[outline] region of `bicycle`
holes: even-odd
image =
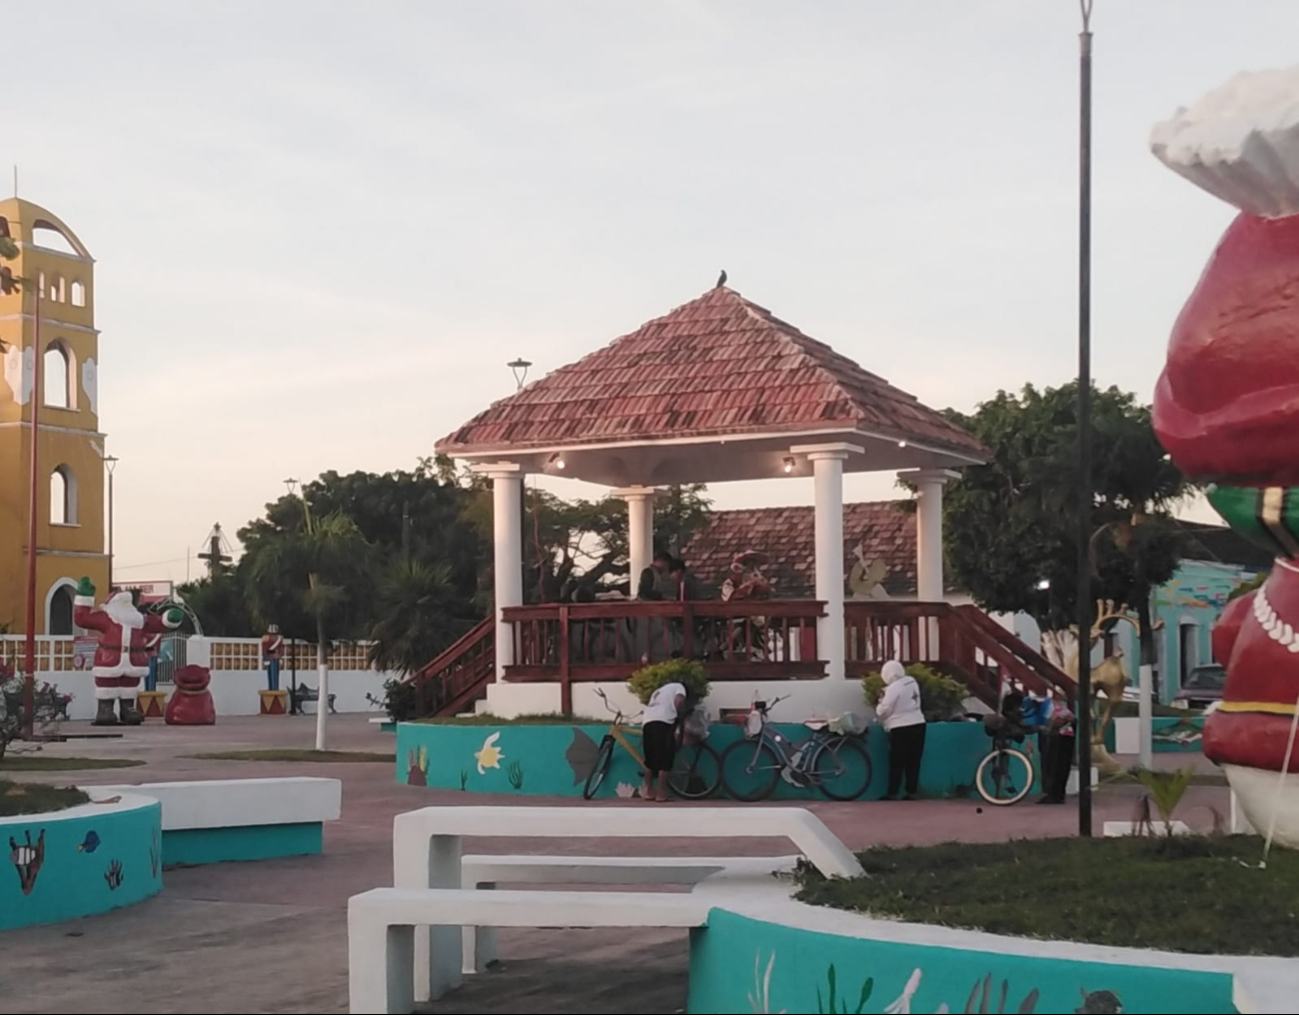
[[[668,784],[674,794],[684,799],[696,800],[711,797],[720,785],[721,764],[716,751],[702,740],[692,743],[682,743],[677,746],[673,771],[669,774]],[[582,797],[589,801],[595,797],[611,769],[615,749],[619,744],[635,760],[640,769],[641,778],[645,777],[645,761],[643,756],[630,741],[628,737],[641,737],[641,730],[628,724],[636,717],[628,717],[610,703],[604,690],[596,691],[614,718],[598,749],[595,764],[587,778]]]
[[[721,768],[722,784],[734,799],[753,803],[770,797],[781,778],[800,788],[816,788],[830,800],[855,801],[865,793],[873,778],[873,765],[866,747],[868,732],[857,733],[849,728],[844,720],[809,720],[803,725],[811,731],[807,739],[795,744],[770,725],[770,711],[786,697],[778,697],[770,702],[756,701],[745,725],[745,738],[731,745],[722,754]]]
[[[984,718],[985,730],[993,741],[993,748],[976,769],[975,788],[984,801],[994,806],[1011,806],[1023,800],[1031,791],[1034,778],[1034,767],[1028,753],[1013,746],[1012,742],[1022,743],[1026,735],[1002,716],[995,715]]]

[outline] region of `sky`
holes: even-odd
[[[1078,0],[658,0],[633,4],[596,0],[113,0],[42,0],[7,27],[0,165],[18,164],[21,194],[60,215],[95,254],[102,428],[115,455],[118,580],[184,579],[214,521],[232,534],[283,492],[285,477],[411,468],[439,439],[515,386],[506,362],[522,355],[544,374],[704,292],[725,267],[734,288],[933,406],[970,409],[1000,389],[1062,384],[1076,373]],[[1096,0],[1094,376],[1150,397],[1173,320],[1233,211],[1164,168],[1148,153],[1149,128],[1239,71],[1290,65],[1299,15],[1295,0]],[[811,502],[810,480],[714,486],[718,507]],[[861,499],[894,495],[893,476],[850,477],[847,494]],[[555,481],[558,492],[597,493]]]

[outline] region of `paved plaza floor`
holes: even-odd
[[[224,719],[216,728],[188,729],[151,724],[114,740],[74,740],[46,751],[71,756],[113,756],[146,760],[145,767],[32,777],[84,784],[304,775],[338,777],[344,784],[343,819],[327,828],[323,856],[167,871],[162,896],[135,908],[70,924],[0,934],[0,1011],[8,1015],[59,1013],[330,1013],[347,1011],[346,899],[353,894],[391,883],[391,822],[395,813],[436,803],[475,804],[545,803],[544,798],[490,798],[397,785],[393,767],[385,764],[284,764],[201,761],[186,757],[194,753],[272,747],[311,747],[315,721],[309,718]],[[447,1013],[672,1013],[684,1008],[687,942],[679,931],[518,931],[501,932],[502,971],[479,977],[435,1009]],[[851,847],[960,840],[981,841],[1070,834],[1077,827],[1074,809],[1024,805],[999,811],[962,800],[809,805]],[[466,844],[474,852],[627,852],[626,841],[482,840]],[[357,715],[332,718],[332,749],[391,751],[393,738]],[[1195,786],[1178,815],[1205,829],[1229,807],[1226,789]],[[1131,818],[1137,790],[1125,787],[1098,795],[1096,821]],[[785,844],[736,839],[710,842],[710,849],[735,855],[780,853]],[[687,840],[639,841],[633,849],[698,853],[698,844]],[[588,806],[639,806],[613,802]]]

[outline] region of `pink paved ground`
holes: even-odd
[[[391,820],[398,812],[439,802],[501,804],[574,803],[532,797],[499,799],[396,785],[391,764],[276,764],[200,761],[184,757],[197,752],[312,745],[314,721],[307,719],[228,719],[215,728],[190,730],[150,725],[112,741],[72,741],[47,753],[145,759],[145,767],[40,777],[85,784],[306,774],[342,778],[344,785],[343,821],[328,827],[322,857],[167,871],[163,895],[139,907],[73,924],[0,934],[0,1010],[8,1015],[44,1013],[326,1013],[347,1011],[345,901],[352,894],[391,883]],[[480,978],[435,1010],[450,1013],[671,1013],[684,1006],[686,941],[677,932],[513,931],[500,934],[505,971]],[[850,846],[1006,839],[1071,834],[1077,826],[1074,809],[1027,806],[996,810],[960,800],[911,803],[810,804],[811,808]],[[561,843],[550,840],[482,840],[466,844],[476,852],[619,853],[626,842],[575,838]],[[333,749],[391,751],[393,739],[357,716],[333,719]],[[1178,814],[1207,829],[1228,804],[1225,788],[1195,787]],[[1136,792],[1106,790],[1097,798],[1096,821],[1130,819]],[[709,848],[736,855],[779,854],[785,844],[738,839],[711,842]],[[636,844],[636,849],[697,852],[698,844],[688,839]]]

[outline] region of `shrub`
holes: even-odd
[[[418,692],[415,683],[391,679],[384,683],[384,695],[381,701],[375,702],[382,706],[393,722],[408,722],[419,718]]]
[[[24,729],[25,703],[25,683],[22,677],[17,676],[13,666],[0,659],[0,760],[4,757],[9,744],[20,737]],[[47,683],[34,689],[34,729],[47,732],[57,720],[62,708],[64,699],[71,700],[71,696],[61,695],[53,685]]]
[[[963,712],[965,699],[969,697],[969,691],[961,682],[937,672],[921,664],[915,664],[907,668],[907,673],[916,680],[920,688],[922,709],[928,722],[944,722]],[[868,704],[875,708],[883,694],[885,686],[881,673],[876,672],[865,677],[863,682],[865,698]]]
[[[677,682],[686,686],[688,702],[696,704],[708,696],[710,685],[705,669],[699,661],[680,659],[673,659],[643,667],[632,675],[628,683],[628,688],[643,704],[647,704],[655,691],[666,684]]]

